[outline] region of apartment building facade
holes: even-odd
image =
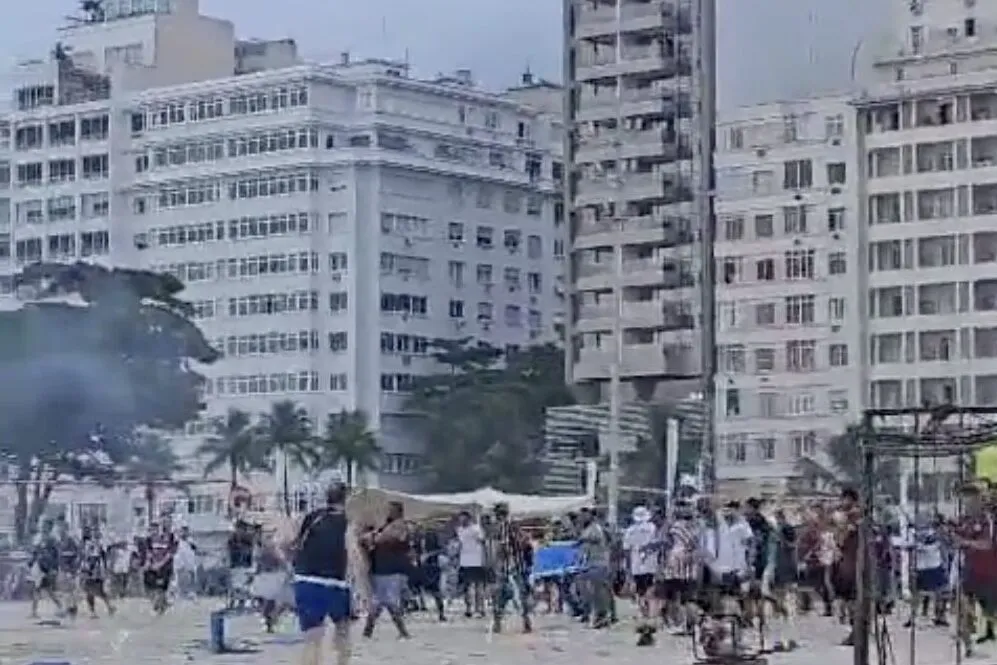
[[[719,128],[727,142],[718,153],[718,341],[722,367],[718,380],[717,428],[721,433],[721,475],[743,481],[772,476],[799,476],[800,470],[784,464],[806,456],[821,462],[821,442],[859,418],[864,407],[910,407],[949,402],[967,405],[997,405],[997,237],[992,228],[997,202],[997,8],[970,0],[896,1],[893,39],[867,46],[873,63],[852,95],[832,100],[809,100],[800,107],[741,109],[739,118]],[[814,296],[813,323],[799,324],[800,317],[810,318],[810,299],[798,300],[797,283],[783,285],[778,297],[786,311],[769,330],[744,334],[724,330],[731,322],[759,327],[757,315],[746,320],[737,304],[764,292],[768,266],[755,261],[746,276],[740,258],[752,253],[751,244],[738,241],[740,212],[768,200],[740,170],[733,179],[724,179],[725,167],[749,165],[754,160],[771,162],[770,175],[781,198],[792,192],[804,171],[816,181],[827,176],[816,200],[819,238],[802,240],[786,253],[808,248],[816,240],[814,269],[825,285],[808,284],[806,291]],[[919,487],[910,480],[909,491],[926,501],[951,502],[958,475],[954,461],[922,462]],[[784,372],[759,376],[757,355],[741,344],[754,344],[783,351]],[[749,138],[743,116],[767,116],[775,126],[777,149]],[[813,112],[815,137],[807,144],[795,122],[806,112]],[[831,194],[831,162],[845,164],[839,192]],[[803,325],[817,352],[801,356],[797,341]],[[895,418],[880,425],[911,428],[912,419]],[[818,378],[827,384],[812,401],[810,382]],[[771,403],[773,387],[786,392],[785,401]],[[839,275],[832,276],[832,256],[842,256]],[[832,210],[844,209],[840,230]],[[783,232],[801,218],[791,212],[792,224],[783,220]],[[797,372],[800,361],[817,371]],[[770,251],[775,245],[767,243],[756,251]],[[801,167],[800,158],[811,159],[811,166]],[[771,352],[761,351],[764,368]],[[744,397],[737,388],[751,386]]]
[[[565,207],[570,221],[571,304],[567,319],[569,360],[568,377],[588,403],[609,402],[611,375],[618,369],[622,401],[679,400],[695,390],[701,364],[698,327],[700,319],[700,263],[695,196],[699,183],[699,129],[695,115],[697,88],[693,3],[688,0],[569,0],[565,2],[565,74],[566,180]]]
[[[731,491],[741,484],[776,491],[788,489],[792,479],[801,475],[806,460],[820,457],[824,444],[848,425],[861,403],[858,368],[861,364],[859,280],[862,272],[855,204],[856,183],[854,113],[845,97],[747,107],[722,117],[718,124],[716,276],[716,332],[718,357],[716,419],[718,481]]]
[[[13,108],[0,118],[0,173],[5,191],[0,201],[1,290],[11,296],[11,275],[28,262],[85,260],[166,271],[184,280],[200,326],[226,355],[206,371],[208,412],[174,441],[192,476],[200,476],[199,462],[192,457],[212,418],[235,406],[256,415],[280,399],[292,399],[308,409],[317,425],[342,408],[367,411],[385,452],[381,473],[371,481],[406,490],[418,486],[420,452],[404,402],[415,376],[436,370],[428,351],[430,339],[471,337],[502,347],[558,340],[564,226],[556,181],[560,180],[560,122],[553,104],[536,100],[561,97],[556,87],[526,79],[514,96],[482,92],[467,71],[430,81],[414,79],[402,63],[349,60],[329,65],[302,64],[289,54],[289,42],[237,42],[231,22],[200,15],[196,0],[175,0],[125,7],[118,13],[86,17],[62,32],[58,58],[22,64],[14,73]],[[208,489],[194,504],[217,505]]]

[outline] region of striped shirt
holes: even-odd
[[[665,579],[690,581],[698,578],[702,564],[698,555],[699,537],[695,523],[690,520],[678,520],[668,527],[663,564],[663,575]]]

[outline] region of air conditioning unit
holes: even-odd
[[[841,145],[841,141],[839,138],[836,138],[832,139],[831,144],[834,146],[839,146]]]
[[[532,305],[536,305],[537,303],[537,297],[535,296],[530,296],[529,301],[530,304]]]
[[[341,282],[342,278],[342,274],[339,272],[333,272],[331,275],[332,280],[335,282]]]
[[[412,239],[408,237],[404,237],[404,243],[406,247],[411,247],[413,243]]]
[[[841,193],[841,191],[842,191],[840,187],[835,186],[830,189],[831,194],[832,194],[836,195]]]
[[[411,365],[412,359],[411,355],[402,355],[401,358],[402,365],[407,367]]]

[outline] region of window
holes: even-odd
[[[329,297],[329,302],[330,312],[333,313],[345,312],[348,308],[348,296],[347,292],[332,292]]]
[[[846,181],[846,163],[829,163],[827,166],[827,177],[829,186],[844,185]]]
[[[735,388],[729,388],[724,392],[725,414],[728,416],[739,416],[741,412],[740,396],[739,389]]]
[[[786,323],[800,325],[814,323],[815,318],[816,298],[812,295],[805,295],[801,296],[792,296],[785,298],[785,313]]]
[[[342,392],[348,390],[348,379],[346,373],[335,373],[330,375],[330,391],[335,392]]]
[[[758,238],[768,238],[774,236],[774,216],[769,214],[764,214],[762,215],[756,215],[754,219],[755,236]]]
[[[779,417],[781,415],[779,397],[779,393],[767,392],[760,392],[758,395],[758,414],[760,417],[767,418]]]
[[[725,442],[727,462],[735,464],[745,462],[747,457],[746,447],[746,443],[743,437],[739,435],[729,435]]]
[[[828,231],[832,233],[843,231],[845,228],[845,219],[846,213],[845,208],[838,207],[840,208],[832,208],[828,209]]]
[[[786,343],[786,370],[792,372],[810,372],[816,369],[816,340],[794,340]]]
[[[744,345],[726,345],[719,348],[719,355],[721,363],[721,371],[731,374],[741,374],[745,372],[746,351]]]
[[[457,288],[462,288],[464,284],[465,263],[460,261],[448,261],[448,277],[451,285]]]
[[[789,234],[804,234],[808,233],[807,206],[789,206],[783,208],[784,228],[784,233]]]
[[[831,344],[829,347],[829,362],[831,367],[844,367],[848,365],[848,346],[845,344]]]
[[[493,241],[494,231],[492,227],[486,226],[478,226],[476,233],[476,243],[478,248],[487,249],[491,249],[493,246]]]
[[[504,309],[504,321],[506,326],[511,327],[522,327],[522,309],[517,305],[506,305]]]
[[[812,161],[808,159],[788,161],[784,163],[784,179],[783,188],[786,190],[795,190],[808,189],[813,185]]]
[[[811,457],[817,453],[817,437],[816,432],[809,431],[803,432],[792,432],[790,436],[792,443],[794,456],[798,458],[807,457]]]
[[[743,149],[744,141],[744,137],[743,128],[737,127],[731,127],[728,132],[728,147],[732,150],[738,150]]]
[[[745,222],[744,217],[737,216],[735,217],[729,217],[724,220],[724,239],[728,241],[735,241],[742,240],[744,236],[744,232]]]
[[[449,317],[459,319],[464,318],[464,301],[460,300],[449,300]]]
[[[842,138],[844,134],[844,118],[842,114],[838,114],[825,117],[825,137],[830,140]]]
[[[329,349],[332,352],[345,352],[348,348],[348,333],[344,331],[340,331],[338,332],[332,332],[328,333]]]
[[[756,265],[757,281],[771,281],[775,280],[775,264],[773,259],[764,259],[757,261]]]
[[[732,330],[736,328],[738,324],[737,309],[736,303],[730,302],[721,302],[717,304],[718,314],[718,324],[721,330]]]
[[[758,448],[758,454],[760,459],[764,461],[771,461],[775,459],[775,438],[771,437],[761,437],[756,440],[756,444]]]
[[[770,326],[775,324],[776,312],[776,308],[774,303],[761,303],[755,305],[755,312],[756,324],[760,326]]]
[[[785,252],[784,256],[785,262],[785,276],[787,280],[815,279],[815,250],[793,250]]]
[[[764,347],[755,349],[754,354],[755,372],[759,374],[775,371],[775,348]]]
[[[724,257],[722,267],[722,279],[725,284],[733,284],[742,280],[742,261],[740,257]]]
[[[816,409],[816,399],[814,394],[805,392],[796,392],[789,395],[787,403],[787,414],[792,416],[807,415],[814,413]]]
[[[843,413],[848,411],[848,390],[832,390],[828,392],[828,397],[830,409],[833,413]]]
[[[452,242],[463,242],[464,238],[464,224],[457,222],[451,222],[448,226],[448,240]]]
[[[493,282],[493,269],[491,265],[487,264],[478,264],[476,270],[476,280],[479,285],[490,286]]]
[[[533,260],[542,258],[542,238],[537,235],[530,235],[527,239],[527,254],[528,258]]]
[[[828,258],[828,271],[830,275],[842,275],[846,274],[847,268],[846,252],[832,252]]]
[[[831,297],[828,302],[828,312],[829,318],[832,322],[845,320],[845,299],[842,297]]]

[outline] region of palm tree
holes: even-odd
[[[253,471],[266,470],[270,468],[265,458],[260,440],[257,436],[248,413],[231,407],[224,417],[215,418],[212,423],[213,434],[205,439],[195,454],[209,458],[204,468],[204,478],[224,467],[228,468],[231,490],[238,486],[238,474],[247,474]]]
[[[269,412],[261,415],[258,431],[266,455],[271,456],[275,453],[279,453],[283,460],[282,479],[283,504],[286,515],[291,516],[288,468],[292,462],[301,467],[310,467],[314,461],[313,442],[311,421],[307,410],[290,400],[283,400],[272,404]]]
[[[329,414],[325,423],[325,434],[316,441],[316,453],[315,467],[322,470],[337,468],[341,465],[345,467],[347,485],[353,487],[354,475],[360,476],[378,468],[382,451],[376,439],[376,435],[369,429],[367,414],[361,410],[349,411],[344,409],[340,412]]]
[[[126,480],[137,482],[143,487],[148,519],[153,520],[155,516],[155,504],[160,487],[171,487],[187,492],[187,483],[176,480],[175,476],[184,471],[184,467],[173,450],[168,440],[158,434],[151,432],[144,432],[137,436],[131,456],[124,465],[124,476]]]

